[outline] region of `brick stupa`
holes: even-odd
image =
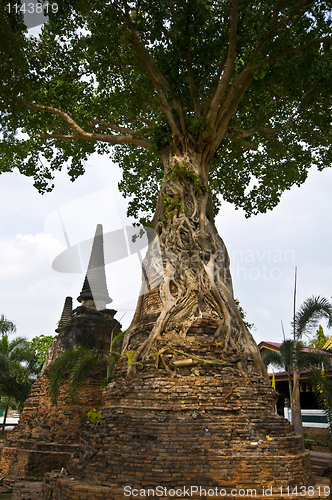
[[[30,469],[25,465],[24,471],[36,469],[36,460],[44,454],[45,465],[41,470],[51,469],[53,455],[56,468],[66,462],[67,473],[51,472],[46,474],[43,483],[43,500],[117,500],[143,498],[164,500],[175,497],[174,490],[183,491],[183,497],[194,499],[214,499],[224,497],[235,498],[231,491],[236,490],[242,498],[248,490],[256,499],[267,500],[266,488],[273,492],[273,498],[291,498],[284,489],[312,485],[309,452],[303,449],[301,436],[297,435],[288,421],[274,413],[276,394],[267,378],[257,372],[250,358],[240,369],[236,355],[230,355],[228,362],[213,363],[220,347],[208,341],[215,328],[205,316],[194,324],[184,342],[170,352],[165,350],[155,358],[142,364],[137,363],[135,376],[128,377],[129,354],[119,360],[111,383],[103,389],[101,405],[101,422],[98,426],[86,420],[86,410],[100,393],[100,379],[91,376],[76,408],[70,405],[63,389],[56,413],[51,407],[46,391],[46,371],[39,383],[44,385],[39,394],[34,393],[29,399],[19,427],[2,455],[2,464],[20,467],[26,452],[30,457]],[[81,293],[82,305],[61,330],[52,351],[54,356],[65,345],[79,344],[82,338],[100,340],[102,345],[109,345],[109,317],[104,317],[103,312],[91,307],[91,297],[85,282]],[[143,325],[151,325],[158,318],[160,302],[157,287],[151,286],[141,298]],[[136,349],[146,338],[145,331],[132,329],[129,349]],[[102,318],[98,323],[98,334],[89,335],[96,327],[95,319]],[[318,498],[317,491],[311,491],[305,498]],[[76,413],[80,415],[74,423],[70,420]],[[280,487],[286,494],[280,497]]]
[[[230,491],[241,491],[241,497],[250,489],[254,497],[266,500],[266,489],[276,495],[289,489],[311,486],[312,480],[309,451],[303,449],[301,435],[296,435],[289,421],[275,413],[276,393],[267,377],[257,373],[249,357],[245,366],[247,374],[239,369],[236,355],[230,357],[227,363],[212,363],[221,348],[209,341],[214,330],[204,317],[193,325],[186,339],[177,350],[160,352],[159,358],[136,365],[136,376],[128,377],[128,361],[125,357],[119,360],[111,383],[104,388],[101,409],[101,425],[88,424],[82,431],[80,455],[69,464],[69,475],[46,475],[44,481],[44,500],[117,500],[143,498],[164,500],[175,496],[174,491],[181,490],[186,498],[217,499],[226,491],[229,498],[234,498]],[[156,321],[160,299],[157,287],[152,287],[141,297],[143,324],[148,325]],[[144,342],[144,331],[132,329],[130,350]],[[318,498],[317,491],[310,490],[308,498]]]
[[[43,478],[44,472],[64,468],[78,453],[81,430],[86,423],[88,410],[99,408],[101,401],[101,384],[106,375],[105,369],[98,368],[95,373],[91,373],[81,388],[77,401],[74,405],[67,396],[66,383],[61,388],[56,407],[52,405],[48,390],[48,372],[53,361],[66,350],[80,345],[96,349],[107,354],[110,347],[110,338],[121,331],[121,325],[114,319],[115,309],[105,309],[106,304],[112,301],[107,292],[104,262],[102,225],[98,225],[93,243],[90,260],[81,293],[78,299],[82,304],[72,312],[72,297],[66,298],[58,328],[56,329],[57,335],[49,349],[48,358],[34,386],[31,394],[25,403],[18,426],[7,438],[0,455],[0,476]],[[96,296],[92,293],[96,289]]]

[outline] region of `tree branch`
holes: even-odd
[[[309,43],[303,45],[299,45],[287,48],[277,54],[272,56],[268,56],[262,63],[263,65],[271,59],[278,59],[288,54],[298,52],[317,43],[332,43],[332,37],[326,36],[327,37],[323,37],[314,40]]]
[[[315,86],[314,84],[311,88],[306,91],[301,99],[297,108],[286,123],[279,127],[274,129],[269,129],[265,127],[260,127],[260,130],[267,134],[267,135],[272,134],[279,133],[286,128],[292,125],[293,122],[303,103],[304,98],[314,90]]]
[[[213,139],[210,144],[206,147],[203,153],[203,165],[206,165],[207,171],[206,169],[205,175],[207,178],[208,172],[208,167],[214,156],[215,152],[219,146],[222,140],[226,133],[228,124],[231,117],[236,109],[242,98],[244,94],[248,88],[252,80],[253,76],[252,71],[246,73],[244,77],[240,80],[234,91],[227,107],[223,112],[220,118],[218,123],[218,127]],[[224,109],[224,103],[222,107]]]
[[[252,78],[252,61],[247,66],[238,76],[234,81],[231,86],[223,103],[218,111],[216,123],[218,127],[223,116],[230,104],[232,100],[234,95],[239,87],[240,89],[243,83],[247,76],[251,74],[251,80]],[[243,93],[241,96],[242,97]]]
[[[189,41],[188,49],[186,53],[186,63],[188,74],[189,88],[190,94],[193,104],[194,113],[196,117],[200,117],[200,109],[199,105],[196,100],[195,95],[195,81],[192,64],[190,53],[190,43]]]
[[[227,53],[225,52],[222,57],[219,65],[216,77],[216,81],[218,82],[219,81],[223,70],[226,62],[227,60]]]
[[[183,135],[185,136],[187,131],[186,128],[184,117],[183,106],[182,101],[180,96],[178,96],[177,107],[179,115],[181,128]]]
[[[251,72],[245,75],[245,76],[237,86],[237,87],[228,106],[225,110],[222,116],[218,125],[218,131],[220,134],[219,128],[223,129],[226,124],[228,125],[230,119],[236,109],[242,98],[244,94],[248,88],[253,78],[253,74]],[[223,132],[222,136],[225,134]],[[220,142],[222,138],[221,136]]]
[[[256,145],[252,143],[245,141],[241,141],[241,146],[254,151],[257,151],[258,149]],[[235,136],[231,134],[225,134],[224,138],[228,138],[235,142],[240,140],[242,139],[237,136]]]
[[[250,129],[244,130],[235,130],[236,134],[234,137],[235,139],[239,138],[240,139],[248,137],[252,135],[259,130],[259,126],[257,123],[255,126]]]
[[[142,117],[139,117],[139,120],[146,124],[148,127],[152,128],[156,126],[156,124],[150,120],[146,118]]]
[[[94,120],[89,126],[88,128],[95,128],[98,124],[100,129],[110,129],[118,132],[127,134],[131,135],[137,133],[137,130],[134,130],[114,124],[107,122],[103,120]]]
[[[215,93],[210,104],[209,109],[207,115],[207,121],[214,127],[218,112],[219,105],[226,91],[227,86],[229,82],[234,68],[234,64],[237,56],[236,47],[237,24],[238,8],[239,0],[232,0],[229,41],[229,46],[227,58],[224,72],[219,82]]]
[[[278,19],[278,16],[280,12],[284,2],[284,0],[277,0],[273,13],[272,21],[274,24],[277,23]]]
[[[318,104],[314,102],[310,101],[309,104],[310,104],[315,108],[321,111],[327,113],[331,118],[331,112],[332,110],[321,106]]]
[[[104,142],[112,145],[131,144],[144,147],[151,150],[151,143],[149,140],[141,138],[135,138],[131,135],[122,135],[94,134],[84,133],[83,135],[75,134],[62,135],[62,134],[40,134],[40,140],[44,141],[48,139],[52,139],[69,141],[82,139],[83,140],[91,142]]]
[[[39,111],[46,112],[59,116],[65,121],[66,121],[70,129],[76,134],[80,135],[86,133],[67,113],[54,107],[32,103],[22,98],[18,99],[26,106],[31,109]]]
[[[309,4],[314,2],[314,0],[303,0],[303,1],[299,3],[297,7],[294,9],[292,13],[285,17],[281,19],[278,23],[273,25],[273,26],[269,31],[262,39],[256,50],[256,54],[261,53],[263,47],[265,43],[266,42],[274,36],[275,32],[279,30],[279,28],[286,24],[287,25],[297,14],[301,12],[301,10],[309,5]]]
[[[261,131],[267,134],[267,135],[280,133],[280,132],[291,125],[294,119],[294,116],[288,120],[285,124],[278,128],[272,129],[271,129],[264,127],[260,128]]]
[[[182,135],[171,109],[164,91],[170,92],[170,86],[167,80],[159,69],[157,65],[145,46],[140,36],[130,18],[130,17],[127,11],[124,15],[125,21],[130,31],[130,40],[149,78],[157,91],[161,104],[161,108],[164,112],[166,116],[172,131],[179,139]]]
[[[24,99],[19,99],[23,104],[29,108],[37,111],[46,112],[56,115],[62,118],[68,125],[73,134],[68,135],[46,134],[41,134],[41,139],[43,140],[51,138],[62,140],[73,140],[82,139],[88,141],[99,141],[111,144],[135,144],[151,150],[151,143],[148,139],[136,137],[132,135],[113,135],[89,133],[83,129],[66,113],[54,107],[32,103]]]
[[[293,100],[290,98],[280,96],[276,91],[275,91],[269,87],[266,86],[265,89],[274,97],[279,100],[283,101],[287,101]]]
[[[224,101],[217,111],[215,105],[218,96],[220,95],[220,100],[218,106],[225,94],[227,86],[230,80],[236,57],[235,39],[234,41],[233,52],[231,57],[231,43],[232,27],[234,36],[236,37],[236,25],[237,13],[235,14],[235,2],[232,1],[231,24],[229,49],[226,63],[225,70],[221,79],[219,82],[217,90],[209,107],[208,115],[212,126],[218,125],[217,133],[210,145],[206,147],[203,154],[205,162],[208,164],[207,158],[212,158],[216,149],[219,145],[226,132],[228,123],[231,115],[235,110],[243,95],[247,89],[252,79],[252,71],[253,61],[250,61],[246,68],[240,73],[231,86]],[[261,40],[255,52],[257,54],[261,53],[265,44],[274,34],[278,30],[286,23],[289,23],[295,16],[309,5],[314,0],[302,0],[292,12],[292,13],[275,24]],[[316,41],[325,42],[329,41],[329,37],[324,37]],[[228,80],[225,74],[230,70],[231,62],[232,66]],[[282,9],[280,1],[277,9]],[[280,57],[284,55],[282,50]],[[263,63],[269,60],[267,58]]]

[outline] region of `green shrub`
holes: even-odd
[[[305,446],[305,449],[312,450],[313,446],[313,440],[307,439],[306,438],[304,442]]]

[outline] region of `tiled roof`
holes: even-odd
[[[276,351],[279,351],[282,344],[280,343],[273,342],[261,341],[258,345],[259,350],[260,350],[264,349],[262,348],[269,349]]]

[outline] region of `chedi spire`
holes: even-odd
[[[72,312],[72,297],[67,296],[66,298],[60,320],[58,324],[58,328],[55,330],[58,334],[63,326],[70,321]]]
[[[90,307],[94,307],[99,310],[107,308],[105,305],[113,301],[109,296],[106,281],[104,256],[103,239],[103,234],[102,225],[98,223],[92,247],[90,259],[82,290],[77,300],[85,306]]]

